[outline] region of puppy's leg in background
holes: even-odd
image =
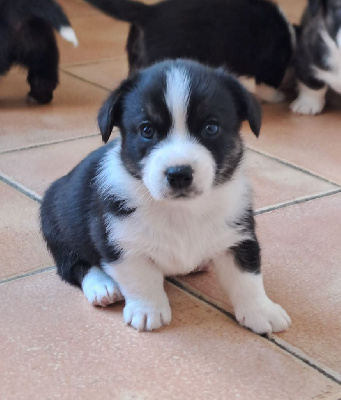
[[[255,79],[243,76],[239,76],[237,79],[247,90],[258,97],[262,101],[269,103],[276,103],[281,102],[285,100],[285,95],[279,90],[263,83],[256,83]]]
[[[258,244],[256,240],[246,240],[230,250],[215,260],[215,264],[221,285],[227,292],[233,305],[236,318],[239,323],[244,326],[259,334],[278,332],[282,331],[288,328],[291,322],[289,317],[283,308],[269,299],[265,292],[262,275],[260,271],[260,253]]]
[[[118,284],[126,302],[123,314],[125,322],[140,331],[157,329],[164,325],[170,324],[171,318],[171,311],[168,298],[164,290],[164,275],[151,260],[142,256],[127,257],[124,261],[113,264],[106,264],[104,269]]]
[[[12,61],[11,58],[11,37],[7,27],[1,26],[1,23],[0,26],[0,39],[1,37],[0,44],[0,76],[5,73],[10,69]]]
[[[285,100],[285,95],[279,90],[273,87],[267,85],[263,83],[258,83],[260,84],[256,84],[255,93],[256,96],[261,100],[268,103],[277,103],[281,102]]]
[[[314,115],[319,113],[323,110],[325,103],[325,97],[327,90],[327,86],[323,86],[322,88],[318,89],[312,89],[307,86],[303,83],[299,81],[298,86],[299,94],[295,101],[290,105],[291,110],[295,113],[309,115],[313,114]]]
[[[28,98],[43,104],[50,102],[53,97],[53,92],[58,83],[58,68],[59,54],[55,38],[51,27],[41,20],[37,19],[33,19],[24,23],[18,35],[18,50],[17,59],[18,63],[24,66],[28,69],[28,75],[27,80],[31,89],[28,94]]]

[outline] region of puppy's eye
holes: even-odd
[[[215,121],[208,121],[205,126],[205,131],[208,136],[213,136],[219,133],[219,126],[217,122]]]
[[[156,131],[154,127],[148,122],[147,122],[140,124],[140,130],[141,136],[142,136],[147,139],[150,139],[155,135]]]

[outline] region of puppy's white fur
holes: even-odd
[[[165,97],[166,103],[171,114],[173,118],[173,132],[178,135],[182,135],[187,136],[188,134],[186,123],[186,118],[191,89],[190,88],[190,81],[186,71],[182,69],[178,68],[174,68],[167,72],[166,83],[167,81],[167,87]]]
[[[279,103],[285,100],[285,95],[279,90],[265,84],[257,84],[255,89],[255,93],[258,98],[268,103]]]
[[[301,82],[298,83],[299,94],[295,101],[291,105],[290,107],[293,112],[301,114],[317,114],[321,112],[325,105],[325,97],[328,87],[332,88],[332,89],[341,94],[341,29],[337,32],[336,43],[331,37],[326,30],[322,30],[320,33],[323,40],[327,47],[327,62],[329,69],[325,70],[319,68],[315,66],[311,67],[316,78],[327,85],[322,88],[323,89],[315,90],[311,89]]]
[[[220,281],[227,292],[234,308],[236,318],[239,323],[257,333],[264,333],[279,332],[286,329],[291,323],[290,318],[281,306],[271,301],[266,295],[261,274],[251,274],[239,269],[235,262],[231,253],[226,253],[215,259],[215,264]]]
[[[93,266],[85,276],[82,282],[82,289],[89,302],[94,305],[100,306],[104,307],[115,302],[123,299],[122,295],[116,283],[101,269],[95,266]]]
[[[305,85],[301,82],[298,82],[299,95],[295,100],[290,106],[291,110],[296,113],[301,114],[310,115],[308,114],[314,115],[319,113],[323,110],[325,103],[325,97],[327,90],[326,86],[321,89],[317,90],[311,89]]]
[[[334,90],[339,93],[341,93],[341,50],[339,46],[330,36],[326,31],[322,31],[321,35],[328,49],[328,61],[329,70],[323,70],[317,67],[313,67],[316,78],[324,82]],[[341,40],[341,32],[339,30],[337,40]]]
[[[215,164],[211,153],[204,147],[191,138],[186,125],[187,112],[189,99],[191,90],[189,79],[185,70],[177,68],[170,70],[167,74],[167,88],[165,96],[166,103],[172,116],[172,127],[167,139],[162,142],[143,162],[143,180],[147,188],[154,198],[158,200],[165,199],[171,196],[171,188],[169,187],[165,171],[170,167],[185,165],[190,165],[193,171],[193,195],[203,194],[210,190],[213,184],[215,173]]]
[[[59,34],[66,40],[70,42],[75,46],[73,47],[77,47],[79,43],[76,35],[74,31],[71,27],[67,26],[62,26],[59,31]]]
[[[341,48],[341,27],[338,31],[336,39],[337,44],[340,50]]]
[[[163,142],[160,146],[147,157],[144,162],[143,176],[143,180],[146,186],[154,198],[159,200],[169,198],[172,193],[171,189],[168,184],[167,178],[165,172],[168,168],[173,166],[190,165],[193,171],[193,182],[192,187],[193,195],[203,194],[208,192],[212,187],[215,175],[215,163],[209,151],[188,136],[184,137],[186,133],[181,130],[176,130],[170,134],[168,139]]]

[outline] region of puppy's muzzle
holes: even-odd
[[[190,187],[193,181],[193,169],[188,165],[177,166],[169,167],[165,172],[169,185],[173,190],[177,192],[181,192]]]

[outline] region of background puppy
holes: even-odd
[[[212,66],[224,66],[237,75],[255,78],[256,88],[252,88],[261,99],[270,102],[278,102],[284,100],[283,94],[277,90],[281,83],[291,58],[295,42],[295,34],[293,28],[276,5],[268,1],[262,0],[201,0],[191,1],[177,0],[165,1],[152,5],[146,5],[138,2],[126,0],[85,0],[112,16],[132,24],[127,43],[130,73],[167,58],[186,58],[193,59]]]
[[[63,38],[71,42],[76,46],[78,43],[77,39],[68,19],[59,5],[52,0],[0,0],[0,75],[5,74],[13,64],[18,64],[28,69],[28,75],[27,80],[30,86],[29,98],[33,99],[40,103],[46,103],[50,102],[53,96],[53,91],[56,87],[58,83],[58,67],[59,55],[57,46],[52,27],[56,29]]]
[[[265,295],[260,267],[260,251],[255,231],[250,189],[243,171],[243,144],[239,132],[242,120],[248,120],[254,133],[258,135],[260,127],[260,108],[248,92],[231,76],[193,62],[169,61],[147,68],[124,82],[106,101],[99,114],[99,124],[104,142],[108,140],[114,126],[119,127],[122,137],[92,153],[67,175],[58,180],[47,190],[41,208],[41,223],[43,235],[58,267],[58,272],[63,279],[82,288],[91,304],[105,306],[125,297],[124,320],[139,330],[158,328],[171,322],[171,312],[168,299],[163,287],[164,276],[189,273],[210,260],[214,262],[221,283],[230,296],[238,322],[258,333],[275,332],[288,328],[290,320],[285,311]]]
[[[298,85],[299,93],[297,98],[291,105],[292,111],[302,114],[315,114],[319,113],[323,110],[325,103],[325,97],[328,86],[337,92],[341,93],[341,0],[309,0],[308,5],[303,15],[301,25],[301,32],[295,57],[295,66],[298,79]]]

